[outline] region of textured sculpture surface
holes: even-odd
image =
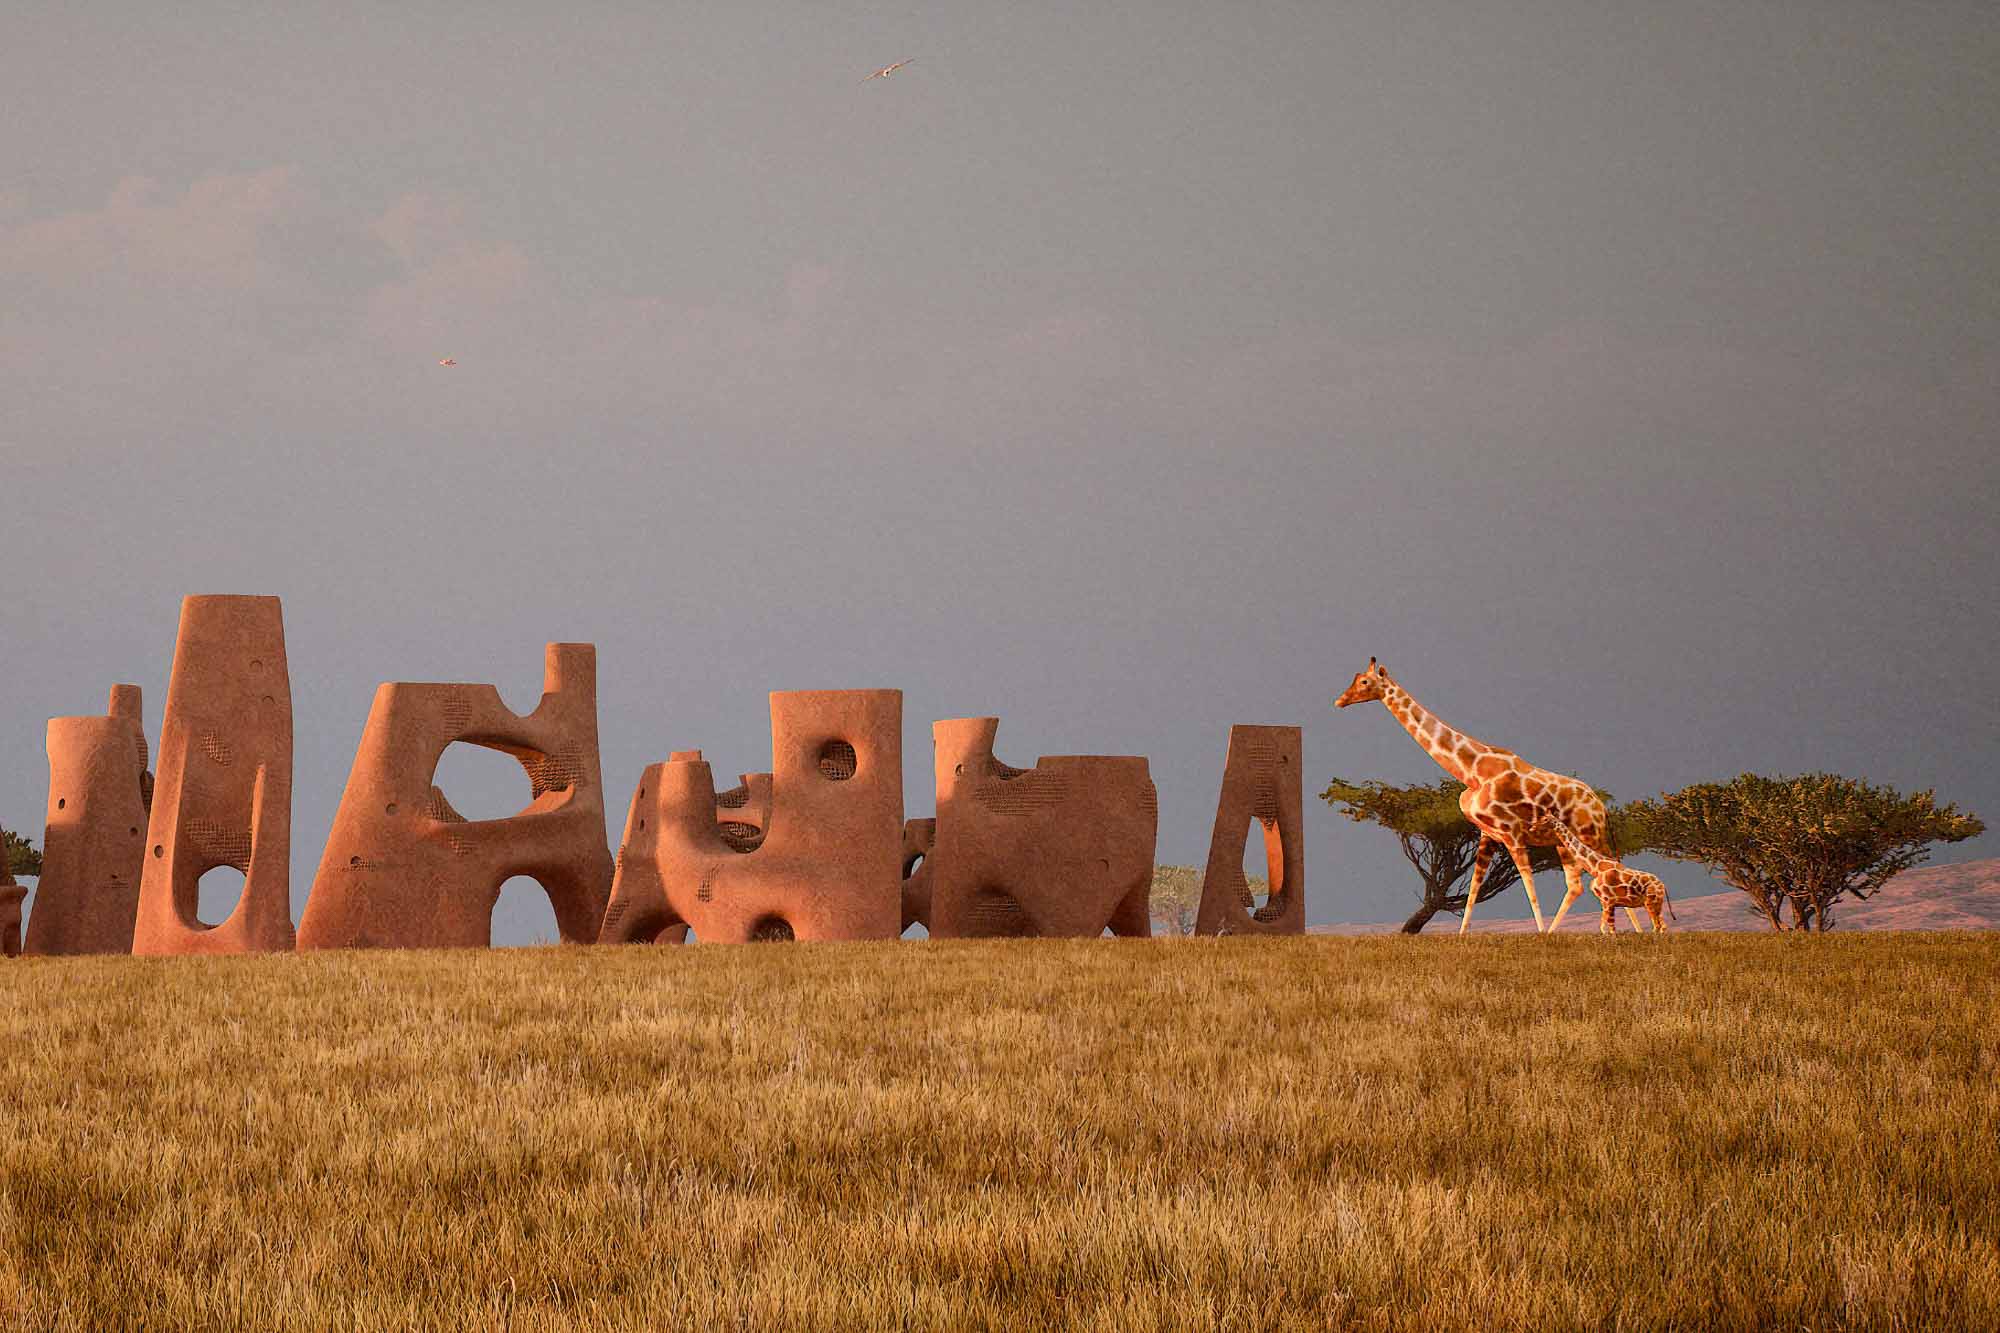
[[[933,937],[1004,936],[1096,937],[1108,927],[1119,936],[1150,936],[1149,898],[1158,818],[1157,797],[1144,756],[1045,756],[1030,770],[1013,769],[994,758],[995,717],[944,720],[934,724],[937,813],[932,854],[924,857],[922,869],[930,872],[929,930]]]
[[[1300,727],[1232,725],[1196,925],[1197,935],[1304,933],[1302,805],[1302,732]],[[1266,904],[1256,907],[1243,871],[1243,842],[1253,823],[1261,828],[1270,893]]]
[[[132,947],[136,954],[196,954],[289,951],[295,942],[289,907],[289,845],[293,739],[290,689],[280,600],[276,597],[194,596],[184,600],[160,738],[158,765]],[[234,910],[217,925],[198,921],[199,880],[208,870],[231,866],[243,873],[243,889]]]
[[[47,723],[46,744],[50,776],[41,873],[25,939],[25,952],[32,955],[124,954],[132,952],[152,788],[142,724],[142,696],[138,685],[112,685],[105,715],[53,718]]]
[[[27,890],[15,882],[7,866],[0,862],[0,956],[15,957],[21,953],[21,905]]]
[[[907,820],[904,826],[903,841],[902,926],[906,932],[911,925],[920,923],[929,929],[932,892],[930,858],[936,847],[936,818]]]
[[[745,775],[743,787],[717,795],[709,765],[693,750],[646,768],[629,809],[617,874],[600,938],[606,942],[648,941],[692,929],[699,941],[890,939],[898,935],[902,799],[900,690],[775,692],[770,696],[773,758],[771,774]]]
[[[564,941],[595,940],[612,876],[612,858],[604,840],[604,803],[598,746],[595,649],[591,644],[550,643],[545,650],[544,692],[535,711],[520,717],[507,708],[493,685],[384,682],[378,689],[300,925],[299,947],[485,947],[491,944],[491,915],[502,885],[516,874],[532,877],[547,891]],[[461,741],[508,754],[523,766],[531,790],[527,807],[511,817],[471,822],[454,810],[434,783],[439,758],[452,743]]]

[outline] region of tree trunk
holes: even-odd
[[[1419,934],[1439,909],[1435,906],[1428,903],[1420,906],[1417,910],[1401,927],[1401,933]]]

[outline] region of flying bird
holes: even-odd
[[[915,58],[912,57],[879,69],[864,78],[861,82],[866,82],[874,79],[887,77],[910,63]]]
[[[454,358],[447,357],[440,360],[438,364],[444,367],[454,367],[458,364]]]

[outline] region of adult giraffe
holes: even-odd
[[[1486,744],[1459,732],[1425,709],[1372,656],[1368,668],[1358,674],[1336,702],[1337,708],[1378,699],[1444,770],[1466,786],[1460,798],[1461,810],[1481,835],[1459,933],[1466,932],[1496,845],[1505,848],[1514,862],[1534,913],[1538,932],[1545,929],[1528,859],[1530,846],[1554,846],[1562,866],[1571,901],[1583,891],[1575,857],[1559,838],[1553,824],[1559,821],[1575,832],[1585,844],[1608,854],[1607,819],[1603,803],[1589,785],[1575,778],[1536,768],[1509,750]]]

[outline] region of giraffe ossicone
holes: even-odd
[[[1608,824],[1603,802],[1589,785],[1576,778],[1534,767],[1511,751],[1460,733],[1421,705],[1371,656],[1369,666],[1357,674],[1335,704],[1339,707],[1380,700],[1408,733],[1446,772],[1466,786],[1460,798],[1460,809],[1481,835],[1459,933],[1466,933],[1495,848],[1505,848],[1516,867],[1540,932],[1546,930],[1529,863],[1531,847],[1555,847],[1569,889],[1565,905],[1582,892],[1578,862],[1556,832],[1558,826],[1571,830],[1586,845],[1608,854]]]

